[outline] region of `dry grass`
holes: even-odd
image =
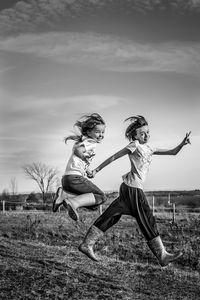
[[[123,217],[119,223],[109,230],[97,244],[96,249],[103,259],[97,263],[90,260],[77,250],[78,245],[89,227],[97,216],[96,212],[81,211],[84,222],[78,225],[67,217],[65,212],[60,213],[40,212],[14,213],[1,214],[0,229],[0,299],[62,299],[97,300],[110,299],[137,300],[150,299],[181,300],[186,299],[197,300],[200,294],[200,262],[199,258],[200,248],[200,217],[196,216],[189,216],[179,219],[177,226],[173,226],[164,217],[159,216],[158,225],[165,244],[168,249],[184,248],[184,257],[177,262],[165,268],[161,268],[149,250],[134,220],[130,217]]]

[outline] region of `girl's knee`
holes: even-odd
[[[98,194],[93,195],[95,196],[96,204],[100,205],[106,202],[107,200],[107,198],[105,194],[100,194],[102,195]]]
[[[106,202],[107,201],[107,197],[104,193],[102,196],[102,204]]]

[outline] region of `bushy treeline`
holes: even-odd
[[[200,208],[200,190],[195,190],[191,191],[149,191],[145,193],[149,201],[150,205],[152,204],[152,200],[154,195],[154,206],[161,206],[168,207],[172,203],[176,203],[176,206],[185,206],[191,208]],[[0,210],[2,210],[2,201],[5,200],[5,210],[10,210],[8,209],[14,210],[21,205],[25,209],[49,210],[51,210],[51,208],[54,196],[54,193],[47,193],[45,203],[43,202],[42,195],[38,193],[31,192],[30,194],[6,195],[6,198],[2,194],[0,197]],[[118,197],[118,192],[113,191],[111,192],[106,192],[108,199],[107,205],[111,202]],[[169,202],[170,199],[170,204]]]
[[[176,206],[186,206],[192,208],[199,208],[200,206],[200,190],[196,190],[192,191],[163,191],[147,192],[146,194],[150,202],[154,195],[154,202],[155,206],[168,206],[173,203],[176,203]]]
[[[149,196],[168,196],[170,194],[172,196],[200,196],[200,189],[196,189],[194,190],[189,190],[175,191],[177,190],[173,191],[172,190],[160,191],[148,191],[145,193]]]

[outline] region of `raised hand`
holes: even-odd
[[[184,139],[183,140],[183,145],[191,144],[189,137],[191,133],[191,130],[188,134],[187,132],[186,135]]]

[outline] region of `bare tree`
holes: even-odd
[[[17,193],[17,182],[15,177],[12,177],[10,181],[10,185],[11,193],[14,197]]]
[[[57,177],[55,181],[55,188],[57,191],[58,187],[62,186],[61,185],[61,182],[59,177]]]
[[[55,181],[57,180],[57,176],[58,172],[57,168],[54,168],[46,165],[46,164],[39,162],[34,162],[31,164],[25,164],[22,168],[24,171],[26,176],[33,180],[37,183],[42,194],[43,203],[46,199],[46,195]]]

